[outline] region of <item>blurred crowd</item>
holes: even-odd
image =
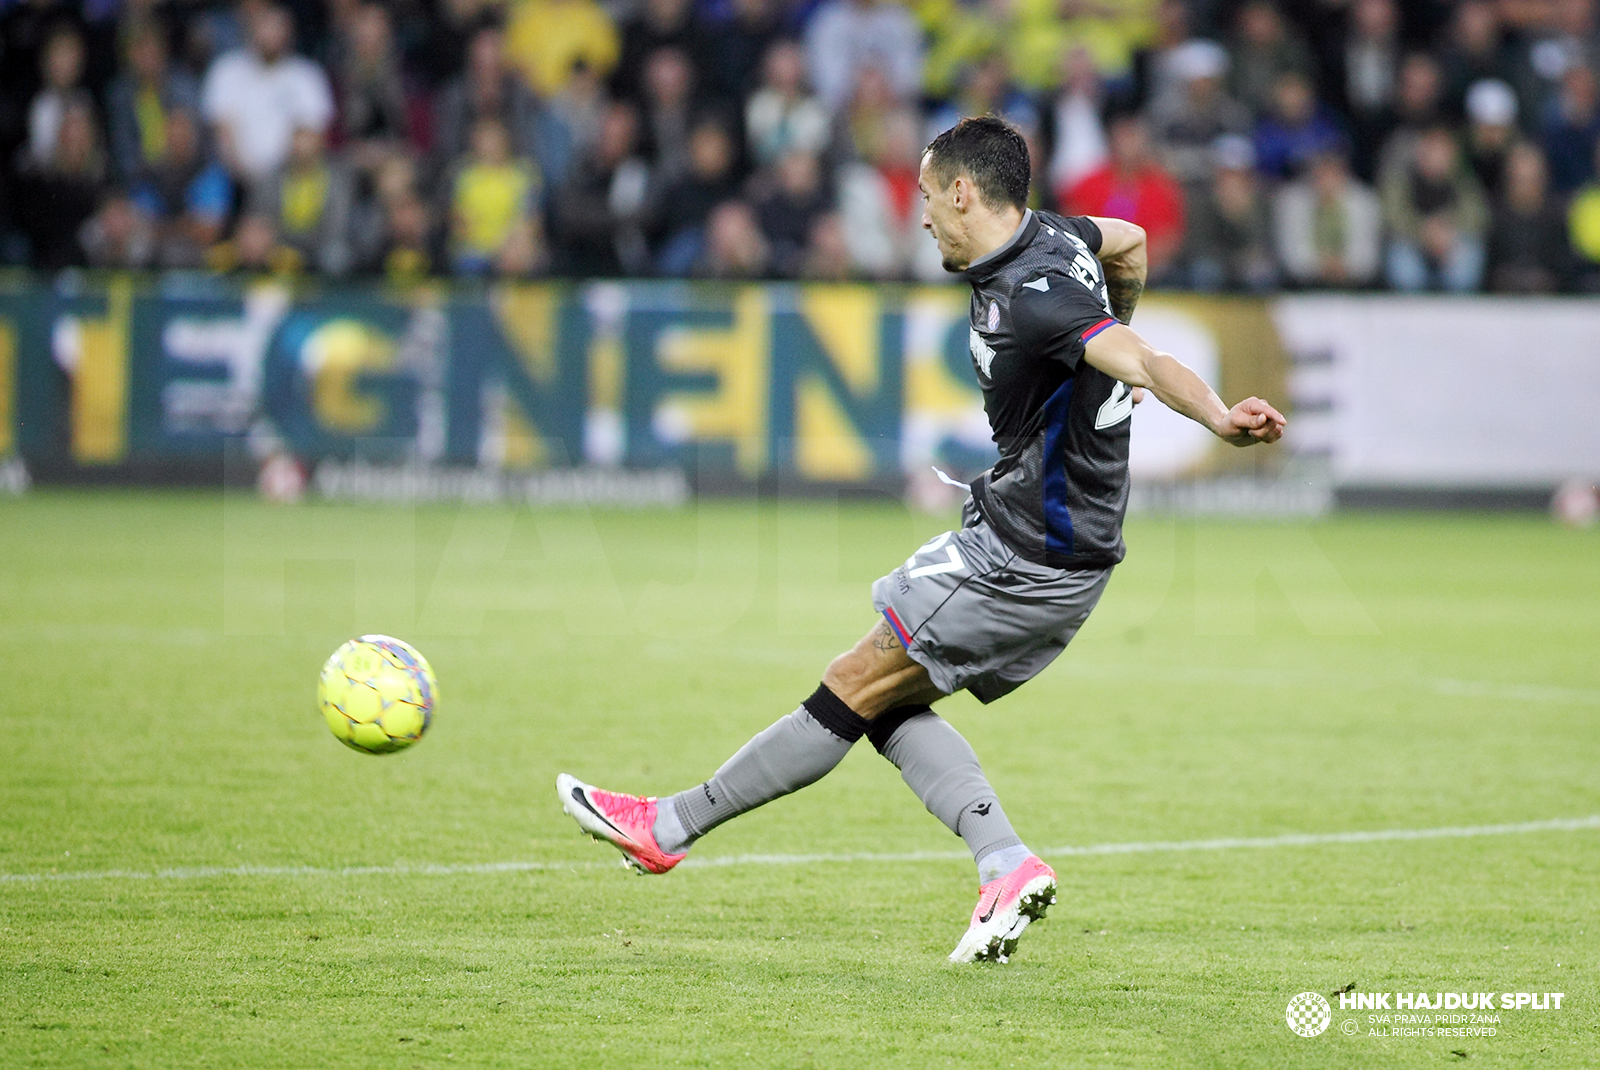
[[[380,276],[398,283],[435,275],[942,279],[935,243],[920,232],[919,158],[926,141],[967,114],[999,113],[1024,131],[1033,153],[1037,207],[1134,219],[1148,232],[1153,282],[1204,290],[1251,291],[1318,286],[1525,293],[1600,290],[1600,0],[843,0],[0,0],[0,264]]]

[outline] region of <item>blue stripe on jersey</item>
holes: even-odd
[[[1065,461],[1065,437],[1071,398],[1075,380],[1069,378],[1053,393],[1044,406],[1046,421],[1042,458],[1043,492],[1043,510],[1046,550],[1051,554],[1069,555],[1073,553],[1074,534],[1071,517],[1066,504],[1067,488]]]

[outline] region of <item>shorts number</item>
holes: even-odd
[[[946,532],[924,545],[906,561],[908,578],[917,578],[960,571],[965,567],[956,547],[952,545],[946,545],[952,537],[953,532]],[[934,554],[941,549],[945,550],[945,559],[932,564],[913,567],[917,557],[926,554]]]

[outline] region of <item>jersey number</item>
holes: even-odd
[[[1095,421],[1095,430],[1104,430],[1116,425],[1131,416],[1133,409],[1132,391],[1128,385],[1119,381],[1115,381],[1112,393],[1099,409]]]

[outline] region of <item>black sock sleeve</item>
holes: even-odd
[[[853,711],[824,684],[819,684],[817,690],[803,702],[804,707],[818,723],[847,743],[853,743],[868,732],[869,723]]]
[[[931,707],[925,703],[894,707],[868,723],[865,735],[877,751],[882,754],[894,732],[906,721],[915,716],[925,713],[931,713]]]

